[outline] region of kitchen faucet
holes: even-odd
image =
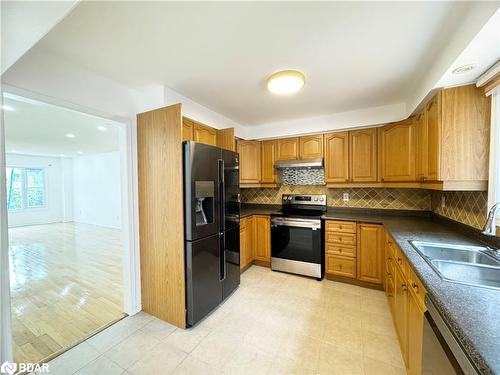
[[[482,233],[489,236],[495,236],[496,234],[496,223],[495,219],[497,214],[500,209],[500,202],[497,202],[496,204],[492,206],[489,212],[488,217],[484,226]]]

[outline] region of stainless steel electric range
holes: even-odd
[[[324,256],[323,245],[324,232],[321,217],[327,209],[326,195],[282,195],[282,213],[271,215],[271,266],[272,270],[288,272],[322,279],[324,272]]]

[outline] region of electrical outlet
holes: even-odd
[[[350,198],[349,199],[349,194],[348,192],[344,192],[343,195],[343,200],[344,202],[348,202]]]
[[[441,200],[440,204],[441,208],[445,208],[446,207],[445,196],[443,196],[445,195],[441,196]]]

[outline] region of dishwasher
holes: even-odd
[[[425,304],[427,308],[425,315],[423,331],[422,366],[422,374],[429,375],[453,375],[457,374],[474,375],[479,374],[469,358],[466,354],[437,309],[427,295],[425,298]]]

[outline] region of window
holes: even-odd
[[[6,172],[7,184],[6,182],[7,192],[7,206],[8,210],[16,210],[36,208],[42,208],[46,205],[45,182],[44,169],[38,168],[29,168],[7,167]]]

